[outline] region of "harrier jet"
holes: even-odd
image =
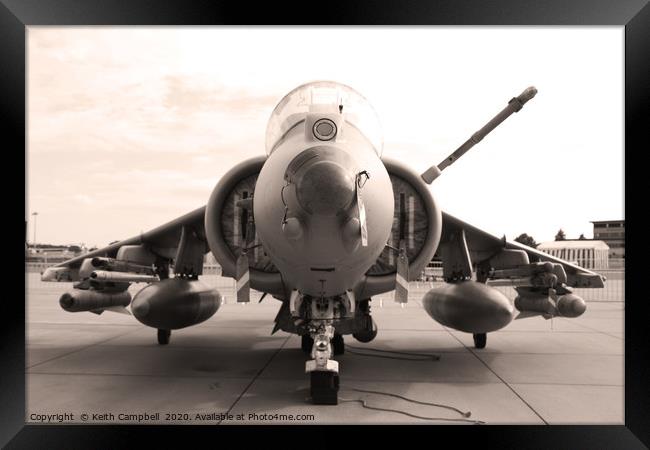
[[[205,254],[211,252],[221,266],[223,275],[236,280],[237,302],[249,302],[251,288],[280,301],[273,331],[281,330],[302,336],[302,349],[309,354],[305,369],[311,380],[311,397],[315,404],[337,404],[340,366],[333,357],[344,352],[344,334],[367,344],[378,334],[370,309],[372,297],[394,290],[396,302],[408,302],[409,281],[417,279],[435,254],[442,260],[444,285],[430,290],[422,299],[423,310],[442,325],[472,334],[477,348],[485,347],[487,333],[506,327],[516,316],[577,317],[587,309],[584,300],[571,292],[573,287],[603,288],[603,276],[518,243],[496,237],[440,210],[429,187],[446,169],[513,113],[518,111],[538,93],[532,86],[510,100],[504,109],[439,164],[419,175],[401,161],[382,158],[383,138],[378,116],[365,98],[350,87],[338,83],[320,81],[299,86],[284,97],[273,110],[266,130],[266,154],[238,163],[218,181],[205,206],[155,229],[48,268],[41,277],[45,281],[75,281],[73,288],[59,299],[63,309],[72,312],[126,311],[128,305],[138,321],[157,330],[159,345],[169,344],[171,331],[201,323],[215,314],[223,301],[220,293],[199,281]],[[493,285],[513,285],[518,294],[513,303]],[[148,283],[132,299],[127,287],[138,282]]]

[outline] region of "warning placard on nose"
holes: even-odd
[[[366,216],[365,206],[363,200],[361,192],[360,179],[361,173],[357,177],[356,186],[357,202],[361,234],[361,245],[365,247],[368,245],[368,236]]]

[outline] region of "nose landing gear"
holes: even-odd
[[[312,400],[314,404],[329,405],[338,405],[339,376],[336,372],[322,371],[311,372],[311,389],[310,389]]]
[[[310,329],[310,337],[313,341],[313,346],[311,351],[311,355],[313,359],[306,362],[305,372],[310,373],[311,386],[310,393],[314,404],[334,405],[338,404],[339,377],[338,372],[338,362],[331,359],[337,347],[343,347],[343,340],[341,335],[335,335],[333,326],[325,321],[314,321],[313,325]],[[303,343],[308,342],[303,336]]]
[[[335,333],[331,341],[334,356],[344,354],[345,350],[344,338],[341,334]],[[313,348],[314,342],[313,338],[309,334],[305,334],[301,336],[301,348],[303,352],[309,354]]]

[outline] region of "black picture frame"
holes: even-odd
[[[626,192],[641,192],[632,179],[633,158],[644,150],[641,138],[647,138],[650,61],[649,54],[650,7],[647,0],[590,0],[568,1],[502,0],[386,1],[329,2],[325,4],[277,2],[261,3],[166,0],[0,0],[0,44],[3,68],[0,72],[0,92],[5,156],[26,151],[26,120],[25,85],[26,27],[33,25],[218,25],[294,24],[315,25],[338,24],[369,25],[625,25],[625,110]],[[626,256],[627,291],[625,306],[625,426],[517,426],[451,427],[442,426],[363,427],[362,445],[372,445],[397,430],[408,438],[404,445],[426,442],[435,447],[450,439],[457,445],[471,439],[485,446],[503,448],[646,448],[650,443],[649,394],[650,372],[647,364],[649,353],[647,299],[635,294],[643,281],[641,251],[635,247],[640,221],[628,218]],[[304,442],[299,445],[336,446],[331,427],[291,427],[290,441],[280,435],[288,427],[132,426],[47,426],[25,425],[25,310],[17,295],[4,294],[0,345],[2,361],[0,376],[0,443],[8,448],[133,448],[171,441],[179,437],[189,444],[205,437],[214,447],[227,438],[257,437],[263,428],[267,442]],[[15,265],[13,252],[5,257],[7,268]],[[11,284],[11,270],[3,279],[5,286]],[[634,209],[626,209],[626,215],[634,214]],[[7,241],[17,244],[12,235]]]

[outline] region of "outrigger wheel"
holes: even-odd
[[[311,396],[314,404],[331,405],[338,405],[339,376],[336,372],[326,371],[311,371]]]
[[[485,333],[476,333],[478,334],[473,334],[473,337],[475,348],[480,349],[481,349],[485,348],[487,339],[487,334]]]
[[[158,343],[161,345],[166,345],[169,343],[171,334],[171,330],[158,329],[157,335]]]
[[[310,354],[314,343],[314,341],[309,334],[305,334],[301,336],[301,348],[304,353]]]

